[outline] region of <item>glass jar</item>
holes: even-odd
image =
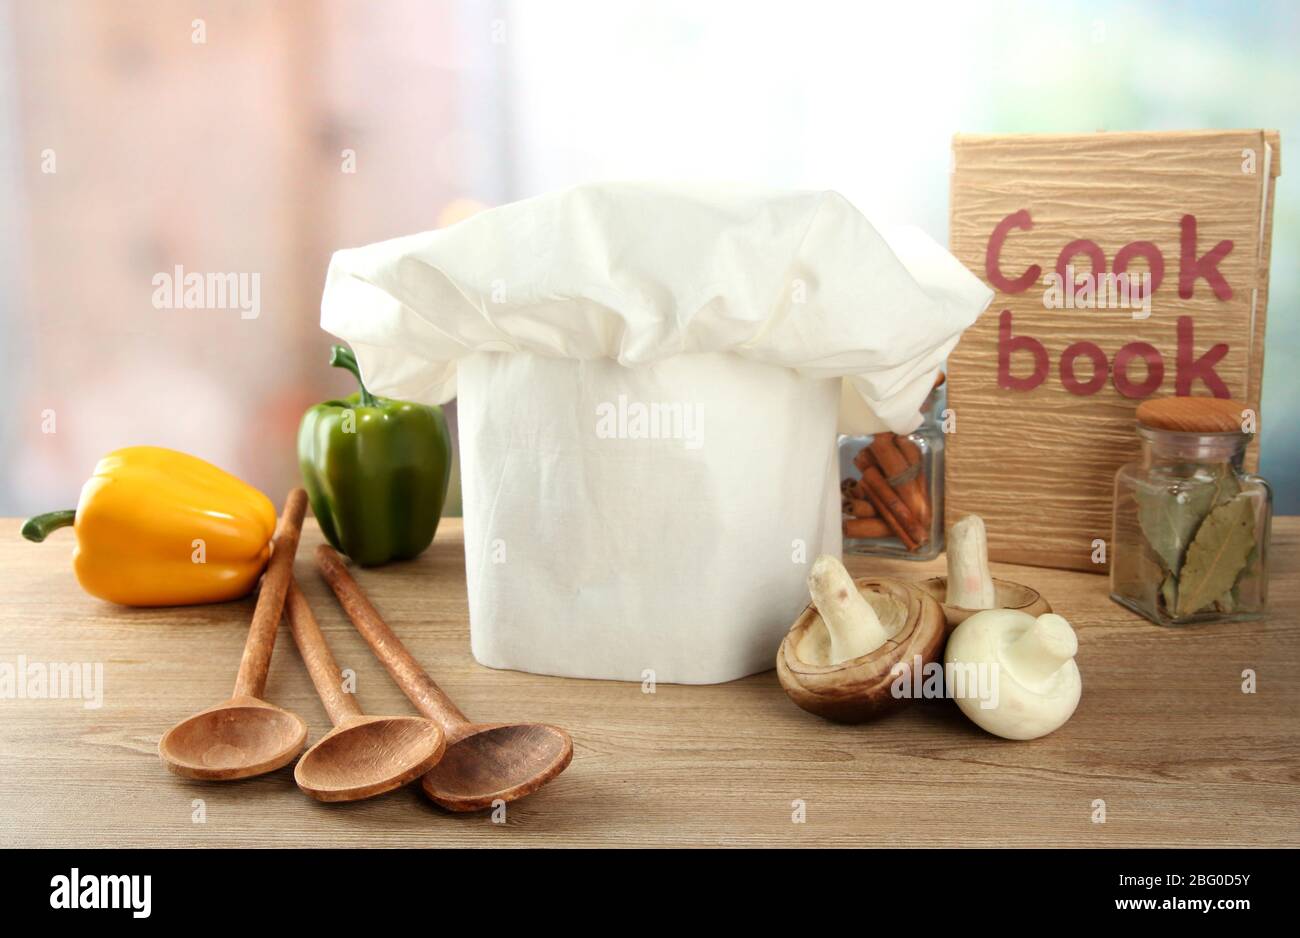
[[[943,413],[944,388],[939,383],[931,392],[922,408],[923,423],[911,434],[880,433],[873,436],[841,436],[838,441],[844,550],[853,553],[894,556],[926,561],[940,555],[943,545],[943,463],[944,437],[938,415]]]
[[[1116,475],[1110,572],[1111,598],[1161,626],[1257,618],[1264,613],[1267,595],[1267,557],[1271,519],[1271,492],[1265,480],[1242,471],[1242,459],[1253,429],[1253,413],[1236,401],[1210,398],[1167,398],[1145,401],[1138,409],[1138,431],[1142,444],[1141,461],[1122,466]]]

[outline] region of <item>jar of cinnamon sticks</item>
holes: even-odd
[[[892,555],[921,560],[937,558],[942,549],[943,434],[935,415],[943,409],[937,405],[943,393],[939,382],[923,406],[923,423],[915,432],[905,435],[884,432],[871,436],[842,436],[839,441],[842,525],[845,552]]]

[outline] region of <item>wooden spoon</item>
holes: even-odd
[[[296,581],[291,581],[287,600],[288,616],[292,634],[313,682],[335,727],[304,754],[295,767],[295,781],[306,794],[323,802],[354,801],[379,795],[410,783],[433,767],[441,758],[445,749],[445,734],[435,722],[416,716],[364,716],[354,696],[344,691],[339,682],[340,672],[318,623]]]
[[[422,786],[426,796],[445,809],[459,812],[481,810],[499,801],[510,802],[533,792],[562,772],[572,760],[572,740],[563,729],[542,723],[472,723],[423,670],[376,611],[335,551],[323,544],[316,551],[316,563],[355,626],[398,685],[421,712],[441,725],[446,735],[446,752],[442,760],[423,777]]]
[[[208,780],[236,780],[271,772],[291,762],[303,748],[307,733],[306,724],[296,715],[261,699],[264,689],[307,502],[306,493],[298,487],[287,498],[253,616],[232,698],[191,716],[170,729],[159,741],[159,755],[168,770],[185,777]]]

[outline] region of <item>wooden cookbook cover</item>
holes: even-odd
[[[1243,399],[1259,414],[1274,182],[1281,170],[1278,133],[1258,130],[1058,135],[956,135],[951,189],[950,246],[953,253],[997,292],[991,307],[964,336],[949,361],[946,523],[972,512],[985,517],[992,559],[1101,572],[1107,569],[1095,542],[1111,538],[1112,483],[1116,468],[1139,455],[1133,424],[1136,405],[1151,395],[1212,395]],[[1246,464],[1253,469],[1259,456],[1253,445]]]

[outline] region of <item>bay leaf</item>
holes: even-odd
[[[1255,547],[1255,502],[1248,494],[1239,494],[1214,508],[1200,525],[1189,547],[1178,579],[1177,614],[1179,618],[1191,615],[1210,605],[1231,589]]]
[[[1235,473],[1228,473],[1214,484],[1215,494],[1215,505],[1222,504],[1232,499],[1243,491],[1243,487],[1239,478]]]
[[[1214,492],[1213,502],[1215,506],[1222,504],[1230,500],[1242,492],[1243,487],[1239,478],[1235,473],[1229,472],[1214,483],[1212,487]]]
[[[1176,606],[1176,580],[1172,574],[1166,574],[1163,580],[1160,588],[1160,592],[1166,614],[1173,616]]]
[[[1138,508],[1139,523],[1148,542],[1159,557],[1166,570],[1175,575],[1180,572],[1186,551],[1200,525],[1213,508],[1240,493],[1240,483],[1234,473],[1228,473],[1212,481],[1189,481],[1181,485],[1176,492],[1164,488],[1150,489],[1139,488],[1135,492]]]

